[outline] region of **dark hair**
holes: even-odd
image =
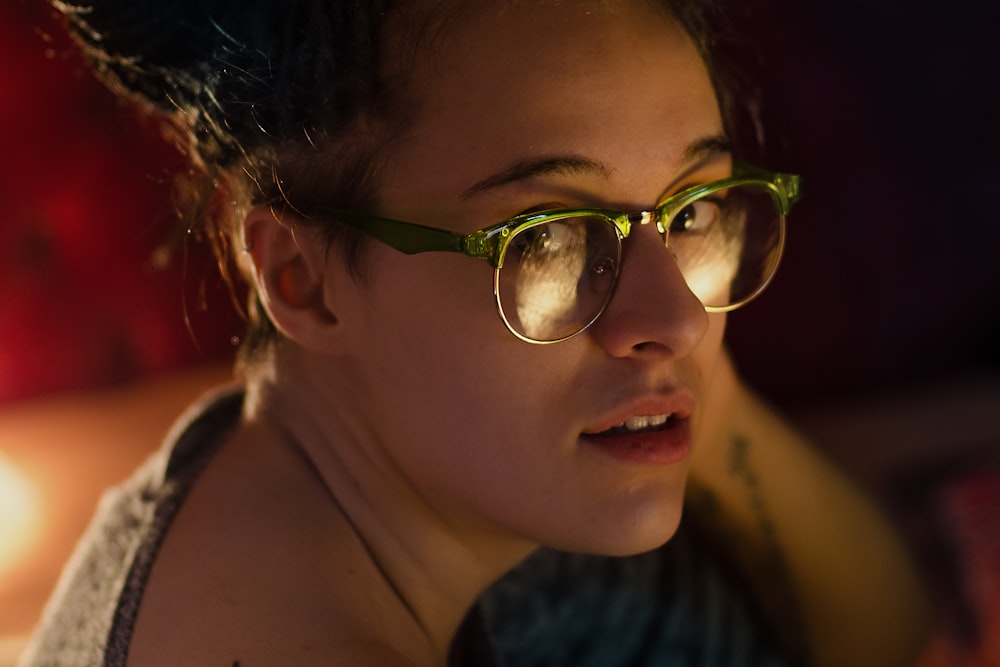
[[[213,242],[224,274],[230,257],[234,224],[251,205],[264,204],[306,212],[322,205],[371,211],[376,205],[380,159],[389,140],[406,125],[406,77],[392,77],[385,65],[389,35],[406,8],[391,0],[244,0],[181,0],[141,2],[134,0],[92,0],[84,6],[51,1],[66,17],[100,76],[116,91],[171,119],[178,143],[190,158],[191,168],[178,187],[179,204],[189,226],[197,224]],[[738,111],[754,110],[750,98],[718,59],[727,31],[720,29],[720,13],[710,0],[659,0],[690,34],[710,69],[730,135],[738,147],[748,125],[756,135],[757,122],[738,121]],[[254,293],[248,298],[248,333],[241,350],[244,361],[258,353],[276,334]],[[323,225],[328,241],[338,240],[346,263],[358,277],[362,239],[354,229],[339,225]],[[441,18],[428,10],[414,28],[413,16],[407,16],[406,33],[425,31]]]
[[[133,0],[99,0],[72,5],[52,0],[63,13],[100,77],[115,91],[169,120],[173,137],[190,161],[190,171],[178,177],[178,207],[189,229],[195,227],[212,241],[221,267],[228,280],[234,224],[251,205],[308,208],[311,198],[320,197],[341,207],[366,209],[373,204],[379,144],[394,106],[381,76],[382,31],[391,0],[330,1],[326,0],[245,0],[183,0],[140,2]],[[244,357],[255,355],[274,335],[274,329],[253,293],[247,303],[248,331],[241,352]],[[353,230],[329,226],[330,238],[340,233],[350,266],[355,266],[360,239]]]

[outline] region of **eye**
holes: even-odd
[[[724,202],[720,199],[703,198],[690,203],[678,212],[670,221],[670,232],[706,232],[719,223],[722,218]]]
[[[557,252],[580,245],[583,240],[581,236],[582,230],[575,225],[561,221],[537,225],[523,231],[517,235],[516,240],[520,247],[526,251],[541,253],[552,253]]]
[[[595,276],[614,276],[616,273],[617,260],[613,257],[609,256],[603,256],[592,264],[590,271]]]

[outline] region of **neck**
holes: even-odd
[[[445,664],[450,645],[463,619],[481,591],[534,550],[534,544],[490,522],[429,500],[386,454],[386,450],[357,419],[351,407],[358,399],[355,393],[339,390],[339,383],[311,361],[309,368],[300,367],[288,375],[296,380],[288,383],[277,373],[263,373],[263,381],[252,381],[247,403],[250,421],[270,430],[275,440],[298,449],[328,493],[330,502],[356,536],[358,552],[369,561],[385,595],[396,598],[400,612],[438,664]],[[286,369],[288,360],[283,358],[281,367]]]

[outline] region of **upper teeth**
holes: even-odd
[[[618,425],[631,431],[636,431],[659,426],[664,424],[670,416],[668,413],[663,415],[645,416],[635,416]]]

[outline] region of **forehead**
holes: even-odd
[[[659,6],[645,2],[606,1],[566,2],[533,0],[483,3],[450,15],[443,13],[436,29],[423,34],[408,70],[414,104],[413,117],[390,158],[385,187],[391,195],[409,190],[450,196],[513,162],[553,155],[577,154],[620,171],[629,165],[663,164],[663,173],[655,176],[665,186],[670,164],[679,160],[690,143],[723,132],[715,94],[703,61],[685,31]]]

